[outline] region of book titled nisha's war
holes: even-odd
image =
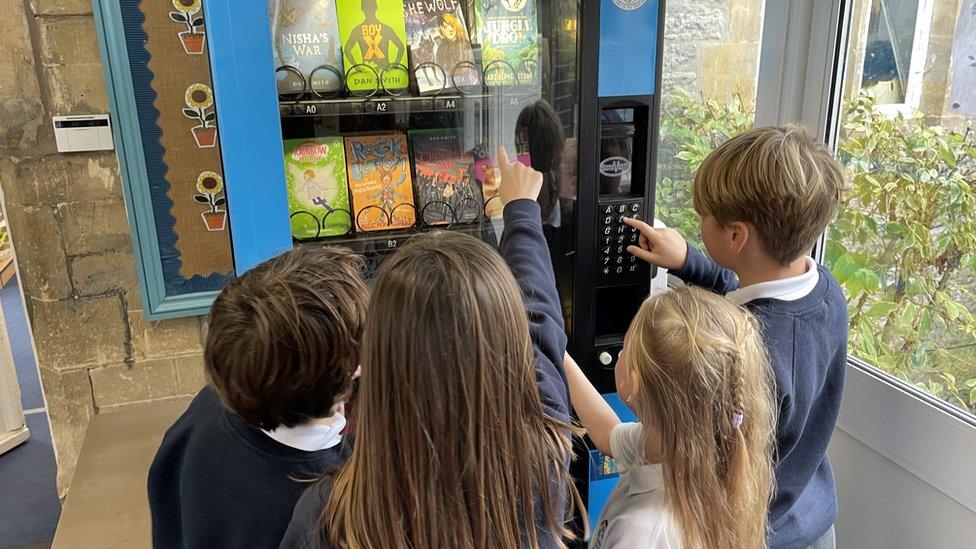
[[[281,95],[300,94],[304,92],[331,93],[339,91],[342,86],[343,64],[335,0],[268,0],[268,4],[274,43],[274,52],[278,90]]]
[[[470,0],[476,20],[477,38],[482,50],[482,58],[485,83],[489,86],[538,86],[540,82],[539,41],[536,0]]]
[[[284,145],[286,182],[292,234],[296,239],[336,236],[348,233],[351,227],[352,219],[347,186],[343,142],[342,137],[321,137],[312,139],[285,140]]]
[[[472,177],[472,154],[463,150],[461,130],[454,128],[412,131],[409,135],[412,147],[416,189],[416,203],[420,218],[426,225],[442,225],[454,223],[469,223],[479,219],[483,204],[480,189]]]
[[[455,88],[464,89],[478,84],[479,79],[462,6],[460,0],[403,0],[407,35],[412,69],[420,94],[443,91],[449,92]]]
[[[404,15],[402,0],[344,0],[337,3],[339,27],[346,77],[346,86],[352,92],[370,93],[376,91],[396,92],[405,89],[409,83],[409,74]]]
[[[353,135],[345,137],[345,153],[349,187],[352,197],[354,223],[359,231],[372,231],[412,227],[417,222],[406,137],[403,133]]]

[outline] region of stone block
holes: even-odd
[[[7,158],[0,158],[0,179],[4,184],[4,197],[9,208],[11,204],[27,205],[72,203],[114,199],[119,201],[123,196],[115,152],[93,152],[67,155],[54,154],[17,161]]]
[[[52,17],[38,17],[39,57],[44,65],[84,64],[88,65],[100,63],[99,45],[93,18],[89,16]],[[102,76],[100,72],[91,76],[98,79]]]
[[[729,9],[729,42],[750,42],[759,43],[763,21],[764,6],[762,0],[732,0]]]
[[[110,252],[70,257],[69,261],[72,285],[79,296],[90,296],[104,294],[120,290],[131,291],[138,288],[138,282],[135,267],[135,260],[133,254],[127,251],[117,252]]]
[[[700,93],[701,79],[698,72],[692,72],[687,71],[683,72],[673,72],[662,75],[662,102],[667,105],[669,96],[679,89],[696,95]]]
[[[729,25],[727,7],[717,2],[668,2],[666,11],[665,26],[665,40],[685,42],[718,41],[725,40],[728,35]]]
[[[947,85],[943,82],[923,82],[920,99],[919,110],[929,117],[940,117],[945,114],[946,106],[946,97],[948,90]]]
[[[120,296],[103,296],[105,297],[75,298],[57,301],[43,301],[31,298],[32,325],[40,366],[63,370],[103,364],[122,363],[126,357],[127,327],[124,320]]]
[[[89,419],[94,413],[89,375],[88,370],[61,371],[41,366],[40,375],[57,454],[59,494],[63,495],[70,484],[74,471],[78,455],[81,449]]]
[[[4,16],[0,18],[0,64],[0,149],[14,149],[29,150],[37,144],[39,133],[46,121],[44,106],[41,100],[40,88],[35,70],[32,48],[23,1],[5,2]]]
[[[174,363],[177,379],[177,389],[179,394],[194,395],[206,385],[207,381],[204,366],[203,354],[193,354],[174,358]]]
[[[196,317],[165,320],[155,322],[146,320],[140,310],[130,310],[127,314],[131,333],[133,358],[139,360],[162,357],[170,357],[175,355],[201,351],[199,321]]]
[[[108,102],[102,70],[100,63],[72,63],[74,64],[44,66],[42,71],[45,89],[49,99],[49,103],[52,115],[76,115],[108,112]]]
[[[953,41],[953,36],[936,36],[932,35],[929,40],[926,53],[922,79],[925,84],[933,83],[939,83],[946,84],[949,80],[949,71],[951,64]],[[927,113],[925,114],[940,114],[940,113]]]
[[[8,205],[7,210],[9,227],[25,291],[36,299],[51,300],[68,298],[71,294],[71,284],[68,274],[67,259],[61,239],[56,210],[48,206],[26,206]],[[14,180],[11,184],[16,185],[20,182]]]
[[[664,47],[662,66],[663,74],[670,74],[681,71],[686,71],[700,66],[701,49],[692,43],[666,43]]]
[[[735,94],[740,95],[744,105],[750,105],[755,102],[759,51],[758,44],[750,43],[729,43],[707,47],[703,54],[701,78],[701,88],[705,99],[728,103]]]
[[[169,358],[144,361],[138,361],[132,364],[117,364],[90,370],[92,391],[96,412],[105,407],[170,397],[177,395],[177,380],[173,360]]]
[[[66,250],[69,255],[79,255],[114,250],[131,250],[131,238],[124,201],[120,198],[83,203],[65,204],[58,207],[61,216]]]
[[[92,13],[92,4],[91,0],[30,0],[30,4],[32,12],[37,15],[83,15]]]

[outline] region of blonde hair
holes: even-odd
[[[661,434],[662,468],[670,506],[682,527],[685,548],[734,549],[766,547],[766,515],[774,484],[773,459],[776,412],[772,373],[756,319],[750,313],[715,294],[693,287],[683,287],[651,296],[642,305],[629,330],[624,351],[624,365],[636,375],[635,408],[643,422],[658,425]],[[644,445],[653,453],[649,438]]]
[[[745,221],[754,226],[766,253],[780,264],[785,265],[810,252],[832,218],[841,199],[845,184],[843,169],[824,144],[799,125],[750,129],[730,139],[710,153],[703,161],[695,174],[693,192],[694,208],[701,215],[711,214],[721,227],[733,221]]]
[[[495,250],[476,238],[456,233],[437,232],[417,236],[383,264],[371,295],[361,355],[362,371],[355,446],[348,464],[339,472],[319,525],[333,546],[352,548],[507,548],[551,546],[571,537],[564,523],[571,503],[579,500],[568,469],[572,446],[570,426],[544,413],[534,370],[535,361],[522,294],[509,268]]]

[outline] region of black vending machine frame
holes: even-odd
[[[580,2],[579,27],[579,58],[578,77],[580,93],[578,160],[576,279],[573,290],[573,329],[569,336],[568,350],[599,391],[604,394],[616,392],[613,368],[623,343],[623,334],[599,338],[595,327],[599,307],[611,307],[609,314],[630,315],[650,292],[651,279],[656,270],[650,268],[639,284],[639,291],[632,297],[637,303],[607,303],[598,301],[600,257],[598,252],[599,208],[601,204],[621,201],[600,196],[601,121],[604,110],[618,108],[636,108],[636,112],[643,112],[643,120],[635,120],[636,124],[647,129],[646,139],[634,140],[642,142],[644,151],[634,151],[634,156],[642,160],[643,176],[642,196],[628,195],[625,202],[641,201],[645,222],[653,223],[655,207],[656,173],[658,152],[664,29],[666,0],[659,0],[656,35],[654,95],[599,98],[600,26],[602,1],[586,1]],[[588,500],[589,468],[589,440],[577,444],[573,472],[583,503]],[[577,546],[584,547],[582,518],[578,512],[574,527],[577,534]],[[604,351],[613,356],[610,365],[601,364],[599,358]]]

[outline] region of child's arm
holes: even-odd
[[[569,385],[570,394],[572,405],[594,445],[605,455],[612,457],[611,440],[611,434],[614,428],[621,423],[619,418],[610,406],[594,387],[571,356],[567,352],[564,356],[563,365]]]
[[[542,230],[540,206],[536,201],[542,186],[542,174],[517,162],[511,163],[504,148],[498,150],[499,167],[501,174],[499,197],[504,206],[503,214],[505,225],[500,245],[500,252],[512,271],[521,289],[528,317],[530,332],[536,359],[536,369],[540,393],[545,412],[560,420],[569,421],[569,401],[565,375],[561,367],[566,344],[566,337],[560,303],[547,244]]]
[[[669,228],[660,229],[652,227],[642,221],[626,218],[623,222],[632,227],[637,228],[640,233],[640,246],[629,246],[628,251],[647,262],[668,269],[669,272],[687,283],[702,287],[723,295],[737,289],[739,285],[737,277],[733,271],[721,267],[695,247],[688,244],[676,230]]]

